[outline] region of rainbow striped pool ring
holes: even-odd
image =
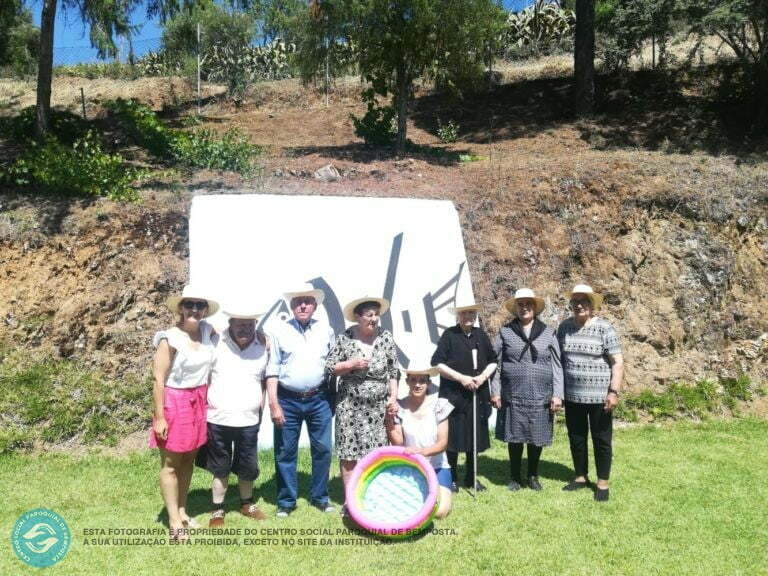
[[[404,539],[415,535],[430,523],[437,507],[438,481],[434,470],[427,459],[420,455],[407,453],[402,446],[387,446],[376,449],[358,462],[347,485],[346,492],[347,508],[352,519],[361,527],[379,536],[395,539]]]

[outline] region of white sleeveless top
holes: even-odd
[[[438,398],[437,394],[428,394],[419,409],[414,413],[403,406],[404,399],[399,400],[399,408],[397,418],[402,427],[404,438],[405,447],[425,448],[434,445],[437,439],[438,424],[447,418],[453,409],[453,405],[446,398]],[[448,468],[449,466],[445,452],[428,457],[431,464],[435,469]]]
[[[193,388],[208,384],[211,367],[214,355],[214,347],[211,340],[212,326],[204,322],[200,322],[201,340],[195,349],[189,336],[183,331],[177,327],[158,332],[154,335],[153,344],[155,348],[160,344],[161,340],[166,339],[175,352],[173,363],[165,385],[172,388],[182,389]]]

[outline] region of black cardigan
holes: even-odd
[[[460,373],[472,376],[480,374],[489,364],[498,362],[490,340],[485,331],[475,326],[469,335],[465,335],[460,326],[456,325],[444,331],[438,343],[437,348],[431,359],[432,366],[443,364]],[[458,409],[464,408],[465,404],[472,401],[472,392],[454,380],[441,376],[439,396],[447,399]],[[490,403],[489,378],[477,391],[479,401]],[[477,348],[477,370],[473,370],[472,353],[473,348]]]

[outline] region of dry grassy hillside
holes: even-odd
[[[364,145],[354,135],[349,113],[361,114],[356,82],[346,82],[326,108],[321,94],[290,81],[259,86],[242,109],[211,103],[203,111],[204,125],[218,131],[236,125],[265,149],[262,176],[249,182],[228,174],[201,172],[184,175],[178,185],[160,181],[145,187],[140,205],[0,196],[0,337],[9,347],[75,358],[117,377],[127,372],[146,374],[150,357],[149,335],[172,320],[161,303],[185,282],[187,271],[187,217],[190,197],[208,192],[359,195],[450,199],[459,210],[476,293],[486,306],[485,322],[494,331],[505,319],[500,303],[518,286],[530,285],[549,298],[545,318],[555,323],[566,315],[564,291],[575,282],[587,281],[606,294],[606,315],[620,327],[627,354],[627,382],[633,389],[747,372],[756,382],[768,381],[768,162],[762,152],[732,145],[727,120],[706,111],[698,92],[683,81],[671,88],[642,73],[619,85],[602,80],[600,113],[588,121],[571,118],[567,80],[553,63],[539,73],[513,74],[492,92],[456,102],[422,90],[415,105],[408,136],[420,147],[402,159]],[[436,136],[437,118],[455,120],[461,127],[458,143],[444,146]],[[314,178],[314,171],[331,162],[342,176],[331,183]]]

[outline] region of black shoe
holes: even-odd
[[[602,488],[596,488],[594,495],[594,500],[598,502],[605,502],[609,500],[609,488],[600,489]]]
[[[575,481],[571,481],[562,488],[563,491],[574,491],[585,488],[589,485],[589,481],[579,482]]]
[[[487,489],[478,479],[475,483],[474,487],[477,492],[482,492],[487,490]],[[466,481],[465,482],[465,486],[468,490],[473,488],[473,482],[470,480]]]
[[[543,489],[542,486],[539,481],[537,476],[530,476],[528,479],[528,487],[533,490],[536,491],[540,491]]]
[[[456,482],[454,481],[452,481],[450,487],[451,492],[454,493],[459,493],[460,490]]]
[[[510,481],[511,482],[507,485],[507,489],[514,492],[515,491],[519,491],[522,487],[519,481],[514,479]]]

